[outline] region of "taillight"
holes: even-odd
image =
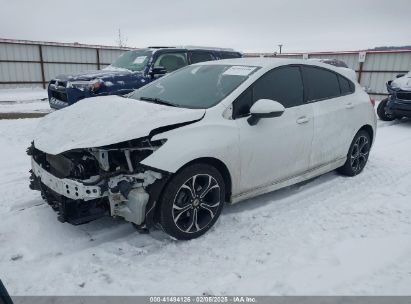
[[[370,97],[370,101],[373,107],[375,107],[375,99],[374,99]]]

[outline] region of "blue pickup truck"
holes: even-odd
[[[127,94],[168,73],[190,64],[207,61],[234,58],[240,58],[242,54],[231,49],[196,47],[184,47],[180,48],[172,47],[149,47],[149,48],[130,51],[123,54],[109,66],[102,70],[90,71],[67,75],[60,75],[50,81],[48,88],[48,94],[50,107],[56,109],[60,109],[73,104],[81,99],[98,96],[113,95],[123,95]]]

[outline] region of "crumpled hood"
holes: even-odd
[[[46,153],[55,155],[72,149],[98,147],[122,142],[146,136],[154,129],[165,126],[187,122],[201,119],[206,111],[202,109],[187,109],[167,106],[115,96],[105,96],[82,100],[71,106],[49,114],[40,120],[35,133],[34,144],[36,148]]]
[[[411,72],[409,72],[409,73],[402,77],[396,79],[391,82],[391,87],[395,89],[400,89],[406,91],[411,91]]]

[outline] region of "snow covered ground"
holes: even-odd
[[[47,96],[47,91],[43,89],[33,89],[22,88],[18,89],[0,89],[0,113],[24,113],[37,112],[46,113],[51,111],[48,103]]]
[[[231,206],[227,206],[214,228],[202,238],[185,242],[173,241],[158,230],[148,235],[139,235],[130,224],[108,218],[80,226],[59,223],[53,210],[41,200],[40,193],[28,189],[28,172],[30,163],[25,151],[31,140],[38,119],[0,120],[0,277],[12,295],[197,295],[204,294],[231,295],[235,294],[266,295],[411,295],[411,151],[411,120],[391,123],[380,123],[375,145],[365,172],[354,178],[347,178],[332,172],[313,180]]]
[[[0,102],[22,102],[35,101],[45,99],[43,100],[47,99],[47,92],[45,89],[37,88],[18,88],[16,89],[0,89]]]

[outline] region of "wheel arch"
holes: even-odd
[[[232,178],[227,166],[220,160],[216,158],[212,157],[203,157],[192,160],[184,165],[178,170],[173,174],[176,174],[182,170],[183,169],[191,165],[200,163],[209,165],[217,169],[222,176],[224,181],[225,187],[225,198],[227,202],[231,201],[232,185]]]
[[[161,197],[163,196],[163,191],[167,186],[173,176],[177,174],[182,170],[187,167],[194,164],[206,164],[211,166],[218,170],[222,176],[224,181],[225,187],[225,198],[226,202],[231,202],[232,184],[232,178],[227,166],[220,160],[216,158],[212,157],[201,157],[192,160],[188,162],[182,166],[175,172],[169,175],[164,183],[159,189],[161,189],[156,201],[161,201]],[[157,204],[154,209],[152,221],[149,223],[159,223],[160,211],[160,206],[161,205]]]
[[[368,133],[370,137],[371,143],[375,142],[374,141],[374,131],[371,125],[367,124],[363,126],[359,129],[357,133],[361,131],[364,131]]]

